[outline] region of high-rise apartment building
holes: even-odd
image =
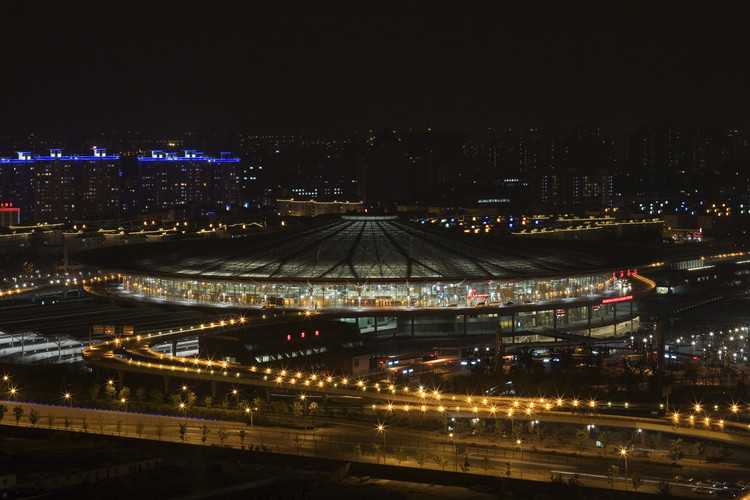
[[[49,155],[33,155],[29,152],[18,152],[17,159],[0,159],[0,202],[9,203],[18,208],[21,223],[45,222],[66,222],[119,217],[121,213],[120,192],[120,155],[107,155],[106,150],[94,148],[93,155],[63,155],[61,149],[51,149]]]
[[[120,192],[120,155],[106,155],[106,150],[94,148],[93,155],[63,155],[61,149],[50,149],[50,156],[34,156],[35,175],[34,180],[34,221],[39,222],[68,222],[78,220],[102,219],[119,217],[121,213]]]
[[[153,212],[191,203],[209,205],[238,205],[242,203],[240,188],[243,173],[240,167],[240,159],[231,157],[229,152],[222,153],[218,159],[193,150],[185,150],[184,155],[180,156],[173,152],[165,152],[161,150],[153,150],[150,156],[138,157],[139,197],[139,208],[144,212]]]
[[[19,209],[19,215],[21,223],[32,223],[34,219],[34,196],[35,162],[30,152],[18,152],[18,158],[0,158],[0,202],[10,204]]]

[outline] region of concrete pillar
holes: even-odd
[[[164,389],[165,393],[168,394],[170,393],[170,385],[171,377],[165,375],[164,377],[163,375]]]
[[[117,371],[118,379],[118,388],[122,389],[123,386],[124,388],[124,372],[123,370],[119,370]]]
[[[171,352],[173,356],[176,356],[177,354],[177,340],[176,338],[172,340],[171,345]]]
[[[415,320],[413,314],[411,317],[411,336],[414,337],[415,333]]]
[[[217,397],[217,387],[218,385],[216,381],[211,381],[210,386],[211,384],[211,397],[215,400]]]

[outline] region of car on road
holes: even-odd
[[[694,482],[694,478],[685,476],[683,475],[677,475],[672,478],[673,482],[685,484],[691,484]]]

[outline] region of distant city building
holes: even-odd
[[[243,200],[240,191],[244,174],[241,168],[240,159],[231,157],[229,153],[222,153],[218,159],[193,150],[185,150],[182,157],[176,153],[153,150],[150,156],[138,158],[140,209],[144,212],[153,212],[193,203],[209,205],[241,205]]]
[[[311,200],[279,199],[276,202],[278,213],[283,216],[297,216],[314,217],[320,215],[358,213],[364,211],[364,204],[360,201],[355,202],[345,201],[334,201],[330,202]]]
[[[30,152],[18,152],[18,158],[0,158],[0,200],[4,203],[10,203],[15,207],[19,208],[19,216],[22,223],[32,223],[34,219],[34,203],[35,171],[34,160]]]
[[[106,150],[94,148],[93,155],[84,156],[70,155],[63,156],[61,149],[50,149],[50,156],[38,156],[34,157],[35,167],[35,222],[68,222],[76,220],[84,220],[119,217],[121,213],[120,192],[120,155],[107,155]]]
[[[61,149],[53,148],[48,156],[38,155],[34,156],[29,152],[18,152],[18,159],[0,159],[2,171],[0,187],[0,199],[19,207],[20,223],[68,222],[82,220],[120,217],[121,212],[120,193],[120,155],[106,155],[106,150],[94,148],[93,155],[63,155]]]
[[[16,207],[13,207],[12,203],[0,203],[0,227],[4,227],[15,226],[20,224],[20,208]]]

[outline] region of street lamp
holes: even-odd
[[[124,406],[125,416],[125,433],[127,436],[128,431],[127,430],[127,399],[122,397],[120,401],[123,406]]]
[[[253,427],[253,412],[251,408],[249,407],[247,407],[245,411],[247,416],[248,413],[250,417],[251,430]]]
[[[621,456],[624,458],[625,464],[625,490],[627,493],[628,489],[628,474],[627,449],[623,448],[622,447],[619,451]]]
[[[18,393],[15,387],[13,387],[9,389],[9,396],[13,398],[16,402],[17,401]]]
[[[307,415],[307,399],[305,394],[300,394],[300,399],[303,403],[304,407],[303,415],[304,429],[306,433],[306,425],[307,419],[306,421]]]
[[[387,455],[386,450],[386,442],[385,427],[381,424],[380,423],[377,427],[378,432],[382,432],[383,436],[383,454],[384,466],[386,463],[386,459]]]
[[[65,399],[67,404],[71,407],[72,407],[72,397],[70,393],[68,392],[67,391],[64,395],[64,399]]]

